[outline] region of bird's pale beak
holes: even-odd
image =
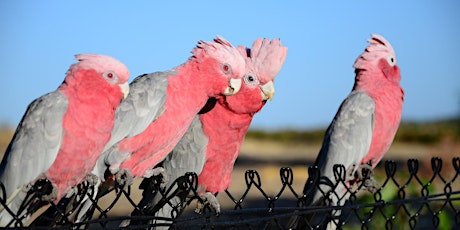
[[[272,97],[273,99],[275,93],[275,89],[273,81],[269,81],[269,82],[261,86],[259,86],[260,88],[263,100],[272,100]]]
[[[118,86],[120,87],[120,88],[123,94],[123,99],[124,99],[128,96],[129,92],[129,83],[127,82]]]
[[[235,94],[240,90],[242,83],[242,79],[235,79],[231,78],[229,82],[229,85],[225,90],[223,94],[227,96],[230,96]]]

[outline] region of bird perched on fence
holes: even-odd
[[[335,184],[333,168],[337,164],[341,164],[345,167],[347,175],[345,183],[339,183],[332,192],[330,186],[323,183],[318,186],[318,180],[310,178],[304,188],[304,194],[314,191],[307,195],[305,206],[316,205],[323,201],[330,205],[343,205],[347,198],[347,187],[363,178],[359,178],[363,169],[372,170],[379,162],[390,147],[399,126],[404,98],[404,92],[400,84],[401,77],[394,50],[390,43],[383,37],[373,33],[368,41],[370,43],[354,63],[355,73],[355,81],[352,91],[342,103],[332,122],[326,131],[321,149],[314,165],[318,170],[321,181],[328,180]],[[290,223],[290,228],[303,229],[299,224],[300,217]],[[341,212],[336,212],[336,217]]]
[[[228,188],[231,182],[231,173],[245,136],[255,113],[261,110],[267,100],[272,98],[274,94],[274,87],[273,82],[278,73],[281,69],[287,54],[287,47],[283,46],[278,38],[271,41],[268,39],[257,39],[253,44],[251,49],[247,51],[247,70],[244,80],[244,91],[238,94],[233,97],[219,98],[218,103],[213,110],[200,116],[203,124],[203,129],[210,141],[207,147],[206,156],[206,160],[202,172],[198,175],[199,188],[198,192],[212,194],[223,191]],[[246,49],[240,47],[242,54]]]
[[[186,131],[195,116],[205,104],[209,97],[224,95],[230,96],[238,92],[241,86],[245,68],[245,60],[233,45],[222,37],[218,36],[211,42],[199,41],[197,45],[192,51],[193,55],[184,63],[168,71],[162,72],[156,72],[139,76],[130,85],[131,91],[129,96],[123,102],[117,111],[115,125],[112,133],[112,137],[107,146],[106,151],[100,158],[100,163],[110,165],[110,171],[115,174],[121,167],[134,177],[149,177],[158,173],[153,167],[162,161],[171,151]],[[103,165],[101,173],[105,170]]]
[[[205,112],[196,117],[187,132],[173,150],[161,164],[166,171],[170,180],[166,187],[173,185],[173,181],[188,172],[198,173],[198,192],[204,200],[208,200],[218,213],[221,208],[214,194],[226,190],[231,182],[231,173],[242,143],[255,113],[261,110],[267,100],[271,100],[274,94],[274,79],[282,67],[288,50],[279,39],[264,39],[260,38],[255,40],[251,49],[239,45],[240,52],[246,59],[246,71],[241,89],[238,93],[230,97],[222,96],[218,97],[213,101],[215,105],[209,112]],[[168,221],[162,221],[162,218],[172,218],[182,209],[177,206],[183,197],[179,195],[174,196],[175,188],[170,188],[171,194],[164,194],[156,193],[153,198],[144,189],[144,196],[140,203],[140,207],[146,207],[141,211],[145,214],[152,215],[159,219],[151,221],[158,225],[168,223]],[[161,207],[156,207],[163,198],[163,195],[171,198]],[[144,188],[154,193],[154,189]],[[132,215],[138,214],[136,209]],[[178,193],[184,195],[184,191]]]
[[[116,108],[129,91],[128,79],[129,71],[125,65],[112,57],[98,54],[80,54],[75,56],[79,62],[71,65],[62,84],[54,91],[44,95],[33,101],[28,107],[6,151],[0,166],[0,181],[4,187],[1,200],[8,207],[0,207],[0,226],[20,226],[34,210],[29,206],[36,201],[24,201],[27,193],[38,179],[45,179],[52,183],[52,191],[40,198],[49,201],[58,200],[74,186],[83,181],[93,168],[100,153],[110,137],[114,122]]]
[[[129,185],[132,181],[132,177],[149,177],[160,174],[165,175],[163,169],[153,168],[167,156],[187,130],[195,116],[206,103],[208,98],[223,95],[230,96],[238,92],[241,86],[245,68],[245,61],[243,57],[235,47],[223,37],[218,36],[212,42],[200,41],[192,51],[192,56],[184,63],[168,71],[140,75],[131,82],[129,95],[117,109],[115,122],[111,137],[92,172],[103,180],[108,166],[111,173],[116,175],[115,180],[121,184]],[[84,194],[84,198],[74,199],[81,203],[81,208],[74,222],[80,222],[91,217],[90,215],[94,209],[93,201]],[[93,199],[104,195],[111,186],[111,182],[106,181],[104,185],[104,191],[99,191],[98,184],[92,188]]]

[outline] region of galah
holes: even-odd
[[[267,100],[272,99],[274,92],[274,79],[280,70],[287,54],[287,47],[283,46],[278,38],[273,40],[258,38],[253,44],[251,50],[243,46],[238,47],[242,55],[246,57],[246,71],[240,91],[236,94],[230,97],[223,96],[217,97],[213,109],[196,117],[187,132],[173,150],[162,163],[169,179],[167,188],[173,185],[173,181],[188,172],[198,173],[198,193],[204,199],[208,200],[218,213],[220,206],[213,194],[223,191],[228,188],[231,182],[231,173],[245,136],[255,113],[261,110]],[[161,218],[174,218],[173,207],[176,206],[174,213],[182,207],[176,207],[182,198],[176,196],[166,202],[162,208],[156,206],[164,196],[157,192],[155,197],[151,198],[147,192],[155,189],[145,188],[140,206],[145,208],[143,212],[154,215],[160,219],[153,221],[155,224],[168,223]],[[137,211],[133,211],[132,215],[138,215]],[[171,192],[175,192],[175,188],[170,188]],[[150,182],[142,182],[148,185]]]
[[[153,168],[168,155],[184,134],[195,116],[207,102],[208,98],[223,95],[230,96],[238,92],[241,86],[245,68],[245,59],[233,45],[221,36],[217,36],[213,41],[209,42],[200,40],[192,51],[192,56],[184,63],[170,70],[140,75],[131,82],[129,95],[117,109],[115,122],[111,137],[92,172],[103,180],[108,165],[111,173],[116,175],[115,180],[122,184],[129,185],[132,181],[132,177],[149,177],[160,174],[165,175],[163,169]],[[74,222],[79,222],[88,218],[94,208],[93,202],[87,196],[78,199],[82,206]],[[92,192],[94,199],[105,194],[107,191],[100,191],[97,184]],[[112,187],[111,182],[106,181],[103,187]]]
[[[404,91],[400,84],[401,77],[394,50],[390,43],[382,35],[372,34],[368,42],[370,43],[354,63],[355,73],[355,81],[352,91],[342,103],[332,122],[326,131],[320,152],[314,164],[317,168],[322,181],[326,178],[335,184],[336,182],[333,171],[334,165],[340,164],[345,167],[347,176],[346,183],[341,183],[332,191],[328,185],[323,184],[319,186],[321,193],[318,189],[317,180],[309,179],[304,189],[304,194],[310,191],[314,191],[307,197],[306,206],[315,205],[322,201],[330,205],[343,205],[347,199],[347,190],[345,186],[349,186],[359,180],[363,180],[361,170],[366,169],[371,170],[377,165],[384,155],[388,151],[396,133],[400,122],[404,97]],[[298,225],[299,221],[292,221],[290,228],[304,229]],[[329,227],[333,227],[334,223],[329,223]],[[336,211],[335,216],[341,213]]]
[[[74,186],[82,182],[94,167],[99,155],[110,137],[114,122],[116,108],[129,91],[128,79],[129,71],[124,64],[112,57],[98,54],[80,54],[75,56],[79,62],[71,65],[62,84],[54,91],[44,95],[33,101],[28,107],[6,151],[0,166],[0,181],[4,187],[6,197],[0,197],[7,204],[8,208],[0,207],[0,226],[21,225],[29,215],[25,210],[19,210],[27,193],[38,179],[48,179],[51,183],[54,190],[43,198],[52,201],[58,200]],[[20,219],[14,219],[12,214],[19,215]]]
[[[123,102],[117,111],[115,125],[107,150],[100,159],[101,163],[109,165],[111,173],[117,173],[121,167],[129,174],[135,177],[149,177],[157,173],[152,168],[163,160],[171,151],[189,127],[194,117],[206,103],[209,97],[224,95],[230,96],[238,92],[241,86],[245,68],[245,60],[235,47],[222,37],[218,36],[211,42],[199,41],[197,45],[192,51],[193,55],[184,63],[168,71],[162,72],[156,72],[139,76],[130,85],[131,91],[129,96]],[[98,174],[98,176],[106,169],[102,166]]]
[[[273,83],[274,79],[280,70],[283,64],[287,54],[287,47],[283,46],[278,38],[271,41],[268,39],[257,39],[250,50],[248,50],[247,65],[247,70],[244,80],[244,90],[233,97],[224,97],[220,98],[215,108],[208,113],[201,115],[200,118],[203,124],[203,130],[210,139],[206,153],[206,161],[202,171],[198,176],[199,188],[199,193],[208,193],[212,194],[223,191],[228,188],[231,182],[231,174],[234,163],[239,153],[247,131],[256,112],[260,111],[268,99],[272,99],[274,92],[274,87]]]

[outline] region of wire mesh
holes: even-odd
[[[49,193],[51,184],[48,180],[39,180],[33,185],[23,206],[18,213],[13,213],[6,205],[5,187],[0,183],[0,208],[11,213],[15,217],[8,227],[17,228],[28,226],[38,229],[59,228],[118,229],[121,222],[131,221],[124,228],[141,229],[165,226],[174,229],[287,229],[292,219],[302,223],[302,229],[323,229],[329,223],[340,229],[372,229],[373,225],[388,229],[460,229],[460,157],[455,157],[444,163],[441,158],[433,157],[430,162],[429,168],[425,167],[416,159],[410,159],[403,165],[391,160],[383,162],[376,167],[374,175],[368,174],[366,178],[375,180],[379,186],[369,192],[364,190],[369,189],[366,180],[362,180],[347,188],[345,205],[307,205],[311,195],[311,190],[297,191],[293,188],[294,174],[290,167],[280,167],[279,176],[281,186],[274,195],[269,195],[264,189],[262,182],[267,183],[256,170],[247,170],[244,175],[244,187],[241,193],[232,193],[228,190],[216,195],[220,199],[225,198],[231,202],[231,208],[226,208],[217,213],[209,203],[198,192],[197,174],[189,173],[177,179],[170,188],[161,188],[161,176],[145,179],[138,188],[114,182],[98,189],[97,193],[92,185],[84,183],[77,186],[74,194],[63,199],[59,203],[47,202],[42,198]],[[338,165],[334,170],[336,181],[325,181],[314,167],[309,167],[309,177],[306,183],[306,188],[319,188],[326,185],[333,188],[346,183],[343,166]],[[110,212],[116,205],[124,205],[123,209],[132,210],[131,216],[113,216]],[[168,217],[155,217],[155,212],[165,205],[172,206],[171,213]],[[44,212],[37,214],[27,223],[22,222],[28,215],[44,205],[50,206]],[[142,200],[132,199],[133,190],[142,189]],[[154,196],[162,198],[154,205],[148,205]],[[86,198],[92,207],[88,209],[83,208],[83,202]],[[110,195],[110,200],[101,204],[100,200]],[[336,195],[331,189],[325,197]],[[200,208],[197,213],[192,207],[198,204]],[[333,215],[336,210],[340,210],[340,215]],[[122,199],[128,201],[121,204]]]

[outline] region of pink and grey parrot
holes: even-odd
[[[103,164],[109,165],[111,173],[117,173],[121,167],[134,177],[149,177],[158,173],[152,168],[163,160],[179,141],[186,131],[195,116],[205,104],[209,97],[214,97],[222,95],[232,95],[238,92],[241,86],[245,68],[245,61],[236,48],[229,42],[222,37],[218,37],[211,42],[199,41],[197,47],[192,50],[193,56],[181,65],[166,72],[157,72],[138,76],[130,85],[131,91],[129,96],[123,102],[117,111],[115,125],[113,132],[105,153],[100,160]]]
[[[245,136],[255,113],[261,110],[267,100],[272,98],[274,94],[274,88],[273,83],[274,79],[280,70],[283,64],[287,54],[287,47],[283,46],[278,38],[271,41],[268,39],[257,39],[254,43],[251,49],[247,51],[247,70],[244,80],[244,90],[233,97],[227,97],[219,98],[215,108],[208,113],[201,115],[200,118],[203,124],[203,130],[209,138],[209,142],[206,153],[206,161],[202,170],[198,177],[199,187],[199,192],[204,193],[213,194],[223,191],[228,188],[231,182],[231,174],[234,163],[238,155]],[[247,50],[243,47],[240,47],[242,54]]]
[[[369,44],[364,51],[356,60],[354,64],[355,72],[355,81],[352,91],[342,103],[332,122],[326,131],[322,146],[314,165],[318,170],[320,178],[326,177],[335,184],[335,179],[333,171],[334,165],[341,164],[345,167],[347,176],[346,181],[347,186],[365,178],[360,178],[362,168],[370,170],[376,166],[390,147],[399,126],[404,98],[404,91],[400,84],[400,70],[397,65],[395,53],[390,43],[380,35],[372,34],[372,38],[368,40]],[[319,185],[320,192],[314,180],[308,180],[303,192],[314,191],[310,196],[305,206],[317,205],[322,201],[330,205],[343,205],[348,197],[347,188],[341,183],[332,191],[328,185]],[[299,229],[298,222],[294,221],[290,227]],[[329,223],[329,227],[333,228],[335,224]],[[339,211],[333,215],[340,215]]]
[[[214,196],[215,193],[224,191],[231,184],[231,173],[245,136],[254,115],[262,109],[268,99],[272,99],[274,92],[274,79],[281,68],[287,53],[287,48],[281,44],[279,39],[272,40],[259,38],[253,44],[251,50],[239,45],[240,52],[246,59],[246,71],[241,89],[238,93],[230,97],[220,96],[214,100],[215,104],[211,111],[196,116],[187,132],[173,150],[161,164],[170,179],[166,187],[174,193],[175,188],[170,188],[175,180],[188,172],[199,174],[198,179],[199,187],[198,191],[202,198],[208,200],[218,213],[221,207]],[[182,197],[167,194],[172,197],[161,207],[156,207],[163,197],[158,193],[152,198],[147,194],[155,189],[144,188],[143,198],[140,204],[144,209],[144,214],[154,215],[159,219],[154,221],[155,224],[165,224],[169,221],[162,221],[161,217],[166,218],[173,218],[173,206],[176,210],[175,214],[182,207],[177,207]],[[136,209],[132,215],[138,215]],[[150,182],[143,181],[147,186]]]
[[[122,100],[129,92],[128,78],[130,73],[125,65],[112,57],[96,54],[80,54],[75,56],[79,62],[71,65],[62,84],[53,92],[46,94],[35,100],[29,105],[6,151],[0,166],[0,181],[4,187],[6,197],[0,198],[7,203],[8,209],[0,206],[0,226],[21,226],[33,210],[19,210],[27,193],[38,179],[46,179],[50,181],[53,187],[52,192],[45,197],[50,201],[58,200],[74,186],[82,182],[94,167],[100,153],[109,139],[113,127],[116,109]],[[18,215],[19,219],[14,219],[12,214]]]
[[[241,86],[245,68],[245,60],[234,46],[220,35],[211,42],[200,41],[192,51],[192,56],[184,63],[168,71],[140,75],[130,83],[130,94],[117,109],[115,122],[111,138],[105,147],[92,173],[103,181],[105,180],[104,175],[108,167],[111,173],[115,175],[115,180],[121,184],[130,185],[133,177],[149,177],[160,174],[165,175],[163,169],[152,169],[165,158],[179,141],[186,131],[195,116],[206,103],[209,97],[224,95],[230,96],[238,92]],[[77,215],[75,223],[89,218],[94,208],[93,202],[87,197],[79,198],[82,207]],[[94,186],[93,199],[102,196],[113,186],[112,181],[104,181],[104,189],[99,190],[99,185]]]
[[[192,51],[192,56],[184,63],[168,71],[151,73],[138,76],[130,85],[130,94],[117,109],[115,123],[111,137],[92,172],[103,180],[105,172],[108,166],[112,174],[116,174],[117,182],[121,177],[128,178],[123,183],[128,186],[132,181],[130,177],[149,177],[160,174],[164,175],[164,170],[152,169],[168,155],[184,134],[195,116],[206,103],[209,97],[224,95],[230,96],[238,92],[241,86],[245,68],[245,60],[234,46],[220,35],[211,42],[200,41]],[[83,206],[77,218],[76,222],[89,218],[86,212],[90,213],[94,206],[87,198],[82,198]],[[103,195],[107,191],[101,191],[95,186],[94,196]],[[108,180],[103,186],[112,186]]]

